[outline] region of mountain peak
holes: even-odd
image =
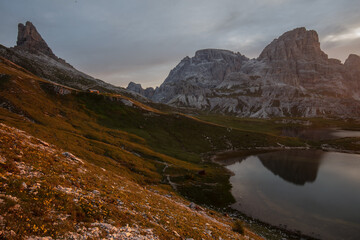
[[[137,83],[131,81],[131,83],[130,81],[127,87],[127,89],[133,90],[134,92],[134,89],[136,93],[138,89],[142,89],[142,85],[141,84],[137,84]]]
[[[141,84],[138,84],[131,81],[128,85],[126,89],[132,91],[148,98],[151,98],[154,93],[155,89],[151,87],[144,89],[143,89]]]
[[[234,58],[243,57],[240,53],[235,53],[231,51],[222,49],[202,49],[197,51],[196,50],[195,57],[193,57],[197,59],[200,60],[210,61],[214,59],[223,59],[225,60]]]
[[[355,54],[350,54],[348,58],[346,60],[344,64],[347,68],[351,68],[355,70],[360,69],[360,56],[359,56]]]
[[[274,61],[285,60],[298,60],[303,59],[307,60],[322,59],[326,60],[328,57],[321,49],[318,35],[316,31],[312,30],[308,30],[304,27],[300,27],[287,32],[282,35],[278,38],[272,41],[262,52],[259,57],[260,60]]]
[[[35,26],[29,21],[28,20],[25,24],[25,25],[21,23],[18,24],[18,30],[17,45],[14,47],[17,49],[23,50],[31,52],[40,52],[51,57],[55,57],[55,55],[54,54],[45,41],[38,32]]]

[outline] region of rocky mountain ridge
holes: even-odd
[[[34,74],[47,80],[81,90],[95,89],[106,92],[123,93],[127,93],[127,91],[121,87],[117,87],[98,79],[96,79],[76,69],[64,60],[56,56],[31,22],[27,21],[24,26],[21,22],[18,26],[18,30],[17,45],[11,48],[0,45],[0,56],[5,58],[28,70]]]
[[[246,117],[279,117],[292,116],[301,117],[330,116],[357,117],[360,112],[359,92],[360,72],[360,57],[352,53],[343,65],[339,60],[329,58],[321,49],[318,34],[312,30],[308,31],[304,28],[297,28],[284,34],[270,43],[262,52],[257,59],[250,59],[240,54],[225,50],[213,49],[198,50],[193,58],[186,57],[173,69],[160,87],[156,89],[150,99],[156,102],[214,112],[229,114]],[[142,94],[143,89],[137,89],[137,93]]]
[[[147,98],[151,98],[153,95],[155,91],[155,89],[151,87],[144,89],[142,88],[141,84],[137,84],[133,82],[130,82],[128,85],[127,89],[131,91],[139,94]]]

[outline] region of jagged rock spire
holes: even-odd
[[[38,32],[34,25],[29,21],[27,21],[25,25],[21,23],[18,24],[18,30],[17,45],[14,47],[17,49],[33,52],[40,52],[45,54],[51,57],[55,57],[54,53],[52,51],[44,40]]]

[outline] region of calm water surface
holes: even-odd
[[[301,139],[307,140],[311,140],[315,141],[324,140],[334,139],[348,137],[360,137],[360,131],[355,131],[336,129],[313,129],[309,128],[289,127],[284,127],[281,131],[281,135],[286,136],[293,137],[297,137]]]
[[[360,155],[310,150],[286,150],[239,158],[226,167],[235,174],[230,179],[232,186],[232,193],[236,200],[232,207],[254,217],[275,225],[280,225],[289,229],[298,230],[309,235],[324,239],[360,239]]]

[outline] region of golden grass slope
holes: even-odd
[[[159,190],[155,187],[144,187],[129,180],[113,171],[102,168],[90,163],[85,159],[80,159],[69,153],[15,128],[0,123],[0,187],[0,219],[1,233],[3,237],[16,238],[35,236],[48,236],[54,238],[68,238],[80,235],[88,234],[89,238],[108,237],[112,234],[126,232],[126,225],[133,229],[131,236],[136,235],[146,237],[164,239],[178,239],[182,238],[207,239],[240,239],[243,238],[231,230],[231,219],[224,217],[215,212],[204,209],[200,210],[191,209],[188,202],[163,190]],[[101,223],[111,224],[112,228],[101,227]],[[94,231],[94,226],[99,226],[98,230]]]

